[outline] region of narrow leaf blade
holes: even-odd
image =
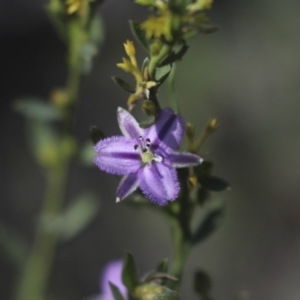
[[[159,82],[160,85],[164,82],[170,73],[172,68],[172,66],[170,65],[165,65],[165,66],[157,68],[155,74],[155,81]]]
[[[61,114],[59,110],[53,104],[49,102],[45,102],[43,99],[33,98],[23,98],[25,99],[20,99],[15,102],[13,108],[18,112],[22,114],[26,117],[30,119],[47,122],[48,121],[58,120],[61,118]]]
[[[212,191],[219,192],[229,188],[230,187],[228,182],[219,177],[210,175],[205,176],[201,177],[199,179],[200,184],[207,189]]]
[[[136,39],[144,49],[148,52],[149,52],[149,47],[145,34],[144,30],[141,29],[140,24],[132,20],[129,20],[130,30],[131,28],[132,33]]]
[[[103,132],[97,127],[96,126],[92,126],[90,129],[90,136],[93,143],[95,145],[101,140],[105,138],[105,136]]]
[[[133,292],[135,288],[139,283],[139,282],[136,269],[136,265],[133,257],[132,254],[128,253],[126,253],[124,260],[122,274],[122,279],[123,283],[127,288],[129,292]]]
[[[156,268],[156,270],[157,272],[166,273],[168,272],[168,264],[169,260],[168,258],[164,258],[158,265]]]
[[[217,207],[208,213],[208,214],[200,225],[199,225],[192,238],[192,243],[195,245],[204,240],[208,237],[219,227],[221,219],[222,219],[224,211],[224,205],[220,205],[222,206]]]
[[[134,93],[135,91],[134,87],[133,87],[128,83],[122,79],[118,77],[113,76],[112,79],[116,84],[124,90],[130,93]]]
[[[171,53],[171,54],[166,57],[160,64],[159,66],[161,67],[166,65],[171,64],[181,59],[185,54],[189,48],[186,44],[185,44],[178,46],[176,50],[175,48]]]
[[[124,300],[124,299],[118,287],[112,283],[110,282],[109,281],[110,288],[112,292],[114,299],[115,300]]]

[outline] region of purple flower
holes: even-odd
[[[145,196],[158,205],[165,205],[170,201],[174,201],[179,194],[180,188],[175,168],[194,166],[202,162],[202,159],[197,155],[187,152],[179,152],[175,151],[178,147],[184,133],[184,122],[181,116],[175,115],[172,109],[168,108],[163,109],[160,113],[155,124],[146,129],[142,129],[132,115],[127,111],[119,107],[117,113],[119,126],[124,136],[115,136],[101,140],[95,146],[96,155],[94,160],[96,165],[102,170],[112,174],[125,175],[122,179],[117,189],[117,202],[123,199],[140,187]]]
[[[123,285],[121,277],[123,262],[120,260],[109,263],[107,266],[106,266],[102,274],[101,283],[101,287],[102,293],[99,300],[114,300],[114,299],[109,283],[110,282],[117,286],[119,290],[123,296],[124,299],[127,299],[127,290],[125,286]]]

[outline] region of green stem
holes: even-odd
[[[82,42],[82,38],[83,32],[78,21],[72,20],[69,25],[69,50],[68,65],[69,69],[68,71],[67,90],[69,99],[65,114],[66,120],[65,120],[67,132],[72,133],[72,129],[74,128],[75,118],[75,112],[78,100],[79,89],[80,85],[81,74],[80,69],[81,68],[80,61],[81,63],[80,54],[80,50]]]
[[[149,62],[148,68],[149,74],[151,80],[155,80],[155,71],[162,59],[171,51],[172,47],[168,44],[164,44],[160,51],[158,55],[152,56]]]
[[[200,137],[195,141],[192,147],[191,152],[195,153],[199,153],[198,152],[204,142],[208,137],[210,134],[210,132],[209,132],[205,129],[202,133]]]
[[[168,80],[168,84],[169,90],[170,100],[171,106],[176,114],[180,113],[179,112],[179,105],[176,97],[175,88],[175,79],[176,63],[174,63],[171,70]]]
[[[190,240],[186,234],[184,229],[179,219],[175,218],[171,218],[172,236],[173,243],[173,247],[172,247],[174,252],[173,257],[173,263],[171,269],[171,274],[178,278],[178,281],[172,283],[172,288],[179,290],[184,269],[185,264],[188,257],[191,249],[191,245]]]
[[[20,284],[17,293],[16,299],[21,300],[39,300],[43,299],[46,292],[47,284],[49,277],[57,243],[57,236],[53,233],[47,232],[46,228],[40,225],[37,231],[35,241],[31,252],[25,264]],[[44,205],[42,211],[42,217],[46,217],[57,216],[61,211],[62,206],[65,194],[65,188],[67,177],[67,162],[59,167],[48,172],[47,181],[47,188]]]
[[[31,251],[25,264],[19,285],[16,294],[16,300],[41,300],[45,299],[47,287],[55,257],[59,237],[59,233],[55,232],[49,232],[45,226],[40,226],[37,230],[34,243]],[[78,94],[80,83],[80,50],[82,39],[82,30],[77,22],[74,20],[69,23],[69,55],[68,64],[69,70],[67,84],[67,89],[69,100],[69,104],[64,111],[64,122],[63,133],[60,142],[65,139],[71,136],[74,123],[75,111],[78,98]],[[41,216],[45,218],[58,217],[62,212],[65,196],[69,165],[71,157],[60,151],[58,161],[54,166],[50,167],[46,170],[47,174],[47,189],[45,197],[44,205],[42,209]]]

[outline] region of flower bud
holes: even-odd
[[[186,124],[185,133],[186,131],[186,135],[189,140],[193,140],[194,139],[195,131],[195,126],[194,126],[190,123],[189,122]]]
[[[215,131],[219,128],[220,124],[219,124],[217,119],[215,118],[211,119],[208,123],[206,128],[207,130],[207,131],[211,132],[211,133]]]
[[[180,296],[179,293],[166,287],[167,286],[163,286],[153,283],[146,283],[148,284],[144,284],[140,285],[135,289],[134,294],[137,299],[142,300],[180,300]]]
[[[188,186],[190,190],[192,190],[198,186],[198,181],[196,176],[194,175],[195,176],[190,176],[188,179]]]
[[[58,107],[62,108],[63,107],[68,103],[68,99],[69,99],[68,95],[65,90],[61,89],[56,89],[52,91],[50,95],[50,98],[52,102],[53,103]]]
[[[155,116],[156,114],[156,110],[154,102],[149,100],[144,100],[146,101],[143,101],[142,107],[146,114],[150,116]]]
[[[134,45],[132,41],[127,40],[125,44],[124,42],[124,46],[126,54],[131,58],[131,57],[135,57],[136,54]]]

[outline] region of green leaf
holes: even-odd
[[[171,71],[172,67],[171,65],[165,65],[165,66],[157,68],[155,72],[155,81],[159,82],[160,86],[163,83],[168,76]]]
[[[113,76],[112,79],[116,84],[124,90],[130,93],[135,93],[135,88],[133,87],[128,83],[122,79],[118,77]]]
[[[168,271],[168,264],[169,260],[170,259],[166,258],[164,259],[160,262],[156,268],[157,273],[158,272],[167,273]]]
[[[137,285],[139,284],[139,280],[137,275],[136,266],[133,256],[129,253],[126,253],[123,264],[122,277],[123,284],[125,285],[130,293],[132,293]]]
[[[0,253],[5,255],[17,268],[20,268],[25,261],[28,254],[28,245],[14,232],[7,228],[1,222],[0,225]]]
[[[197,192],[197,201],[200,205],[204,205],[207,201],[209,199],[210,193],[206,188],[202,187],[200,187]]]
[[[229,183],[219,177],[212,175],[210,175],[213,169],[213,163],[210,161],[204,161],[203,163],[198,166],[194,168],[194,170],[199,182],[202,186],[203,187],[211,191],[219,192],[229,188]]]
[[[48,122],[47,121],[59,120],[61,118],[61,114],[57,107],[50,103],[38,98],[23,98],[25,99],[20,99],[15,102],[13,108],[18,112],[22,114],[26,117],[30,119],[31,119]]]
[[[156,121],[154,116],[150,116],[148,119],[139,123],[139,126],[144,129],[148,128],[154,124],[155,124],[155,120]]]
[[[76,199],[74,201],[66,211],[61,215],[44,215],[41,221],[44,230],[50,233],[58,235],[63,241],[69,240],[75,237],[88,227],[97,214],[99,213],[100,205],[99,201],[95,195],[90,193],[85,193],[87,194],[83,194]]]
[[[204,160],[201,164],[194,168],[195,174],[196,172],[197,177],[199,177],[211,174],[212,170],[213,172],[213,166],[214,168],[213,162],[208,160]]]
[[[135,38],[146,51],[147,52],[149,52],[149,44],[148,44],[144,30],[141,29],[140,24],[132,20],[129,20],[130,30],[131,28],[132,33]]]
[[[93,143],[95,145],[101,140],[105,138],[105,136],[103,132],[97,127],[96,126],[92,126],[90,129],[90,136]]]
[[[202,24],[201,26],[197,27],[195,27],[191,29],[184,34],[183,33],[182,39],[185,40],[189,39],[197,35],[202,33],[203,34],[208,34],[216,32],[218,29],[219,28],[213,25],[207,24]]]
[[[205,176],[198,178],[200,184],[207,189],[212,191],[219,192],[229,188],[230,187],[228,182],[219,177],[210,175],[206,175],[208,176]]]
[[[201,296],[205,298],[203,299],[209,299],[209,296],[211,292],[212,286],[212,281],[208,273],[203,270],[198,270],[194,275],[194,290]]]
[[[187,51],[189,47],[185,44],[181,44],[174,48],[171,52],[159,65],[161,67],[166,65],[171,64],[179,60],[184,56]]]
[[[97,55],[98,51],[96,46],[92,43],[84,43],[81,47],[80,51],[81,53],[81,67],[82,71],[84,74],[88,74],[91,71],[92,67],[92,62],[93,58]]]
[[[114,299],[115,300],[124,300],[124,299],[118,287],[112,283],[110,282],[109,281],[110,288],[112,292]]]
[[[179,106],[176,95],[175,90],[175,78],[176,64],[173,64],[173,66],[171,70],[170,74],[168,78],[168,82],[169,94],[171,106],[176,114],[178,114],[179,110]]]
[[[195,232],[192,238],[192,242],[194,246],[195,245],[208,237],[219,227],[224,211],[224,205],[218,205],[218,206],[209,212],[208,214],[198,227]]]
[[[143,74],[146,67],[148,67],[149,63],[149,61],[150,61],[148,57],[146,57],[143,62],[142,67],[141,71],[142,69],[142,74]]]
[[[90,24],[89,33],[89,41],[96,45],[100,44],[104,39],[104,28],[102,20],[100,19],[98,14],[96,14],[94,18],[92,20]]]
[[[29,120],[27,127],[27,139],[29,143],[29,146],[34,155],[41,165],[45,166],[50,165],[57,162],[58,156],[58,149],[59,139],[56,132],[55,132],[50,123],[33,120]]]
[[[178,278],[175,277],[167,273],[160,272],[156,272],[148,275],[144,281],[144,283],[153,283],[161,285],[167,285],[165,284],[169,281],[178,281]]]
[[[204,24],[202,25],[201,25],[199,29],[200,33],[209,34],[216,32],[219,28],[217,26],[209,24]]]
[[[89,166],[94,164],[93,161],[95,156],[95,152],[93,144],[91,142],[87,142],[85,145],[84,144],[80,150],[79,155],[80,160],[84,165]]]

